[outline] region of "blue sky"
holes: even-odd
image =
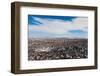
[[[50,38],[54,37],[56,38],[60,37],[59,38],[63,37],[70,38],[87,38],[88,36],[88,19],[87,17],[83,17],[69,16],[59,16],[43,15],[28,15],[28,24],[29,30],[28,28],[29,32],[29,39],[30,37],[33,38],[43,38],[47,37]]]

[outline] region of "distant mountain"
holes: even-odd
[[[43,38],[30,38],[28,39],[40,40],[48,40],[48,39],[52,40],[50,39],[55,40],[61,40],[64,39],[62,40],[69,39],[67,40],[74,39],[88,39],[86,38],[64,38],[66,37],[58,38],[49,38],[43,37],[45,38],[41,37]]]

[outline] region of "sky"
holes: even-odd
[[[29,38],[88,38],[88,17],[84,17],[70,16],[61,16],[45,15],[28,15],[28,28]]]

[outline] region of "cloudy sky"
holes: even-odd
[[[68,16],[56,16],[40,15],[28,15],[28,24],[29,30],[28,28],[29,34],[29,38],[46,38],[44,37],[53,38],[59,38],[63,37],[70,38],[87,38],[88,36],[88,18],[86,17]]]

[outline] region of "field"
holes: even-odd
[[[88,40],[86,39],[76,39],[60,38],[39,38],[41,39],[37,38],[38,39],[34,38],[30,38],[28,41],[28,60],[51,60],[66,59],[77,59],[88,58]]]

